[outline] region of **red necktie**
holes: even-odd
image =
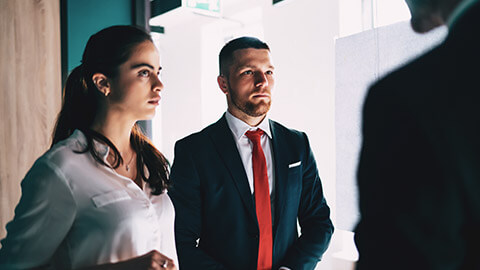
[[[272,233],[272,228],[271,205],[267,169],[265,156],[261,146],[260,138],[264,132],[258,128],[256,131],[248,131],[244,134],[249,138],[253,145],[252,158],[254,181],[254,187],[256,211],[260,234],[259,241],[259,246],[257,268],[258,270],[271,269],[272,265],[273,240]]]

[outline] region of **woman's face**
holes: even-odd
[[[159,74],[161,69],[158,52],[152,41],[145,41],[135,47],[129,59],[120,66],[116,78],[110,80],[111,86],[111,94],[109,95],[107,103],[108,109],[124,114],[135,121],[151,119],[155,114],[155,108],[159,105],[160,97],[160,93],[163,88],[163,85],[159,78]]]

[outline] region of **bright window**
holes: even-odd
[[[339,0],[339,16],[340,24],[339,35],[340,37],[351,35],[377,27],[381,27],[403,21],[406,21],[410,19],[410,14],[407,6],[404,0]]]

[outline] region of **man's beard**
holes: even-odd
[[[256,104],[253,103],[248,100],[247,101],[243,101],[238,98],[235,91],[229,91],[230,97],[230,99],[234,106],[236,107],[246,114],[252,117],[258,117],[264,115],[269,111],[271,105],[271,101],[269,98],[268,102],[263,100]],[[231,89],[230,86],[229,89]]]

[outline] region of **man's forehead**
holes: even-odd
[[[270,54],[270,50],[263,48],[241,48],[243,49],[238,49],[232,52],[235,57],[236,55],[251,54]]]
[[[271,63],[272,61],[270,53],[270,51],[266,49],[265,49],[246,48],[248,49],[240,49],[233,52],[233,64],[237,66],[247,65],[264,64],[272,65]]]

